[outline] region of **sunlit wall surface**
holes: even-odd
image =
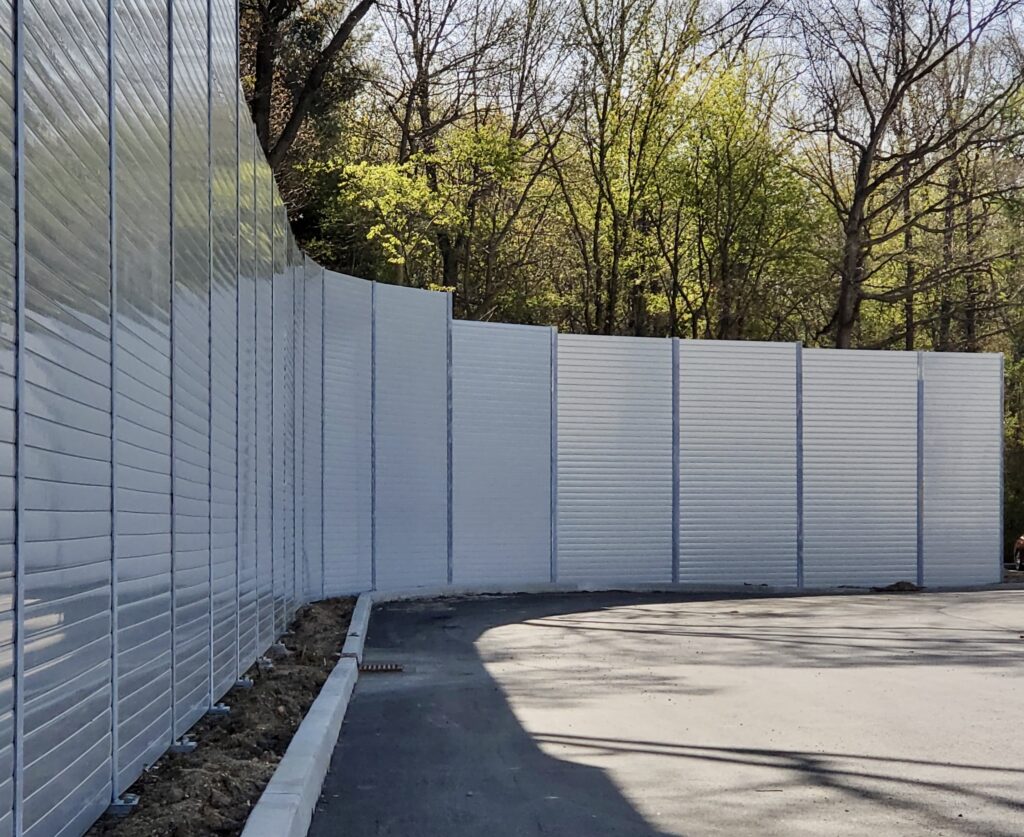
[[[533,589],[557,584],[587,587],[760,584],[805,588],[912,581],[937,586],[995,582],[1000,570],[1001,359],[997,356],[805,350],[801,346],[559,335],[549,328],[453,322],[447,295],[372,283],[326,271],[301,255],[238,90],[236,0],[21,0],[0,0],[0,835],[76,837],[213,705],[279,636],[303,601],[370,590]]]

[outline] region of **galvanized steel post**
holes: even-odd
[[[23,349],[25,334],[25,276],[24,135],[24,44],[25,38],[24,3],[18,1],[15,5],[15,71],[14,75],[15,167],[15,242],[16,248],[15,303],[16,307],[15,438],[15,499],[14,612],[15,624],[14,649],[13,812],[13,835],[19,837],[23,833],[24,779],[25,616],[25,560],[24,540],[25,520],[24,497],[25,427],[24,388],[26,373],[26,361]]]
[[[211,5],[213,0],[206,1],[206,82],[207,212],[207,280],[206,284],[207,320],[206,338],[207,362],[206,400],[207,414],[207,450],[206,455],[207,469],[207,544],[208,652],[208,706],[214,706],[214,652],[213,539],[213,387],[213,243],[213,180],[214,176],[212,122],[213,99],[212,24]]]
[[[241,332],[241,262],[240,258],[241,248],[240,232],[241,210],[241,194],[240,157],[241,125],[238,117],[240,106],[240,86],[237,82],[234,86],[235,94],[235,173],[235,309],[235,551],[235,679],[239,680],[243,673],[241,661],[241,626],[240,622],[241,598],[240,594],[241,574],[241,516],[240,512],[241,480],[240,404],[241,394],[240,378],[241,374],[240,346]],[[240,4],[234,2],[234,18],[235,32],[239,31],[240,15]],[[238,56],[236,51],[234,57],[234,77],[238,76]]]
[[[921,587],[924,583],[925,572],[924,561],[924,533],[923,529],[924,517],[924,434],[925,430],[924,421],[924,359],[922,351],[917,351],[917,377],[916,452],[916,583]]]
[[[558,429],[557,415],[558,407],[558,330],[553,326],[550,331],[550,578],[552,584],[558,581],[558,566],[557,562],[558,542]]]
[[[671,340],[672,347],[672,507],[672,583],[678,583],[680,575],[680,548],[679,537],[680,515],[680,338],[674,336]]]
[[[796,565],[797,584],[799,588],[804,588],[804,513],[803,432],[803,388],[802,343],[798,342],[795,344],[796,444]]]
[[[453,581],[453,430],[452,420],[453,400],[452,328],[453,310],[453,293],[449,291],[446,295],[447,308],[446,313],[446,403],[447,451],[446,455],[447,463],[446,485],[447,499],[447,582],[450,586]]]
[[[370,389],[371,393],[370,404],[370,446],[371,450],[370,475],[370,503],[371,509],[370,520],[371,584],[371,590],[377,590],[377,561],[376,546],[377,540],[376,511],[377,507],[376,498],[376,402],[377,398],[376,357],[377,285],[375,281],[371,285],[371,312]]]
[[[111,508],[110,532],[111,542],[111,798],[115,803],[118,799],[119,709],[118,575],[117,502],[117,342],[117,293],[116,130],[115,98],[116,94],[115,61],[115,0],[107,0],[107,60],[108,82],[107,88],[108,136],[108,227],[110,263],[110,438],[111,476],[110,498]]]
[[[999,506],[997,511],[999,523],[999,538],[996,553],[997,564],[996,573],[996,578],[1002,581],[1005,558],[1005,437],[1003,425],[1005,410],[1005,357],[1003,353],[999,353],[999,409],[997,425],[997,432],[999,436],[999,481],[998,488]]]
[[[169,744],[175,740],[177,696],[176,655],[177,592],[176,575],[177,568],[175,483],[176,477],[176,449],[174,428],[176,411],[174,394],[176,342],[175,337],[175,226],[174,222],[175,206],[174,94],[175,90],[174,55],[174,11],[176,0],[168,0],[167,14],[168,36],[168,154],[169,176],[169,280],[170,284],[169,317],[169,339],[170,433],[169,447],[170,453],[170,535],[171,573],[170,577],[171,609],[170,632],[170,731]]]
[[[325,469],[324,465],[325,451],[325,409],[324,405],[325,393],[325,345],[326,295],[325,291],[326,281],[326,271],[321,267],[320,272],[320,419],[320,552],[321,578],[321,599],[326,598],[326,570],[324,525]]]

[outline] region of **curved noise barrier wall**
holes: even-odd
[[[1001,534],[1001,357],[803,350],[801,346],[558,335],[552,329],[453,321],[447,295],[371,283],[326,271],[299,253],[239,92],[235,0],[20,0],[0,0],[0,740],[0,836],[77,837],[218,700],[281,634],[302,602],[367,590],[530,589],[558,584],[596,587],[761,584],[791,587],[881,584],[904,579],[935,586],[998,581]]]

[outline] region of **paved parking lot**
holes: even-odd
[[[371,620],[366,659],[404,663],[404,673],[361,675],[311,832],[314,837],[381,835],[467,837],[653,835],[1022,835],[1024,827],[1024,589],[981,592],[779,598],[736,598],[615,594],[521,597],[393,604],[376,608]]]

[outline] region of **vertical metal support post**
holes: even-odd
[[[1000,582],[1003,577],[1003,567],[1005,560],[1005,472],[1005,435],[1003,426],[1005,411],[1005,356],[1000,352],[999,357],[999,411],[996,424],[999,437],[999,506],[997,512],[999,523],[999,538],[996,551],[996,558],[997,562],[995,580]]]
[[[672,509],[672,583],[678,583],[680,576],[680,548],[679,537],[680,515],[680,338],[674,336],[671,340],[672,353]]]
[[[446,407],[447,415],[446,419],[447,435],[447,471],[446,480],[447,502],[447,582],[450,586],[453,581],[453,422],[453,367],[452,344],[453,294],[449,291],[446,295],[447,306],[446,315],[446,378],[447,386]]]
[[[376,290],[377,285],[374,281],[371,285],[371,351],[370,355],[371,375],[370,432],[371,462],[371,557],[371,590],[377,590],[377,551],[376,488],[376,413],[377,387],[376,364],[377,297]]]
[[[117,416],[118,412],[117,389],[118,372],[117,325],[117,247],[116,120],[115,106],[116,100],[115,19],[116,12],[114,0],[107,0],[107,45],[108,185],[108,232],[110,289],[109,294],[110,318],[110,436],[111,478],[110,496],[111,512],[110,527],[111,549],[111,802],[118,803],[119,705],[119,682],[118,562],[117,515]]]
[[[320,527],[321,600],[326,598],[326,559],[324,526],[325,522],[325,470],[324,466],[325,452],[325,344],[326,322],[326,271],[320,266],[320,302],[321,310],[320,317],[321,321],[320,338],[320,365],[321,369],[320,384],[320,507],[321,514]]]
[[[924,352],[917,351],[917,372],[916,459],[916,584],[923,587],[925,574],[924,559],[924,436],[925,429],[924,420]]]
[[[23,833],[24,776],[25,628],[25,602],[26,568],[24,544],[25,517],[24,500],[25,425],[24,396],[26,365],[24,350],[25,326],[25,193],[24,102],[25,68],[24,48],[25,36],[24,3],[18,1],[15,5],[14,63],[15,175],[15,238],[16,254],[15,291],[16,321],[15,422],[15,543],[14,566],[14,651],[13,810],[13,834],[18,837]]]
[[[804,587],[804,475],[803,448],[803,383],[802,342],[795,343],[796,440],[796,527],[796,563],[797,585],[800,589]]]
[[[295,538],[302,545],[299,554],[301,554],[303,571],[301,575],[303,580],[301,602],[309,601],[308,592],[311,588],[307,575],[308,563],[306,557],[305,523],[304,516],[306,475],[305,430],[306,382],[305,378],[306,360],[306,345],[305,341],[306,319],[306,268],[307,260],[305,254],[301,254],[301,260],[299,271],[301,275],[301,282],[295,283],[302,288],[302,303],[300,307],[302,314],[301,342],[298,332],[295,341],[296,348],[302,344],[302,366],[301,370],[302,390],[302,399],[296,398],[296,406],[302,404],[302,417],[293,421],[297,435],[296,439],[299,452],[296,457],[295,467],[300,477],[296,477],[296,495],[302,497],[303,503],[302,515],[296,512],[296,519],[303,519],[302,538]]]
[[[259,537],[260,507],[259,431],[261,424],[259,417],[261,406],[259,400],[259,342],[260,332],[259,309],[260,265],[259,178],[256,165],[258,144],[255,134],[255,127],[250,125],[252,144],[253,249],[253,269],[251,278],[253,283],[253,338],[252,342],[253,360],[253,401],[255,408],[252,420],[252,471],[253,475],[252,486],[254,513],[253,523],[255,576],[254,581],[255,615],[255,655],[261,655],[265,647],[261,644],[260,591],[260,553]]]
[[[274,178],[271,171],[269,182],[269,193],[265,196],[268,201],[270,224],[269,230],[270,252],[269,268],[270,272],[270,410],[268,418],[270,422],[270,460],[269,479],[271,484],[270,495],[270,564],[272,633],[268,645],[277,640],[277,597],[275,567],[277,557],[276,530],[276,507],[279,489],[275,474],[276,460],[276,400],[278,396],[276,384],[276,354],[278,350],[276,338],[275,317],[275,297],[276,273],[275,234],[276,222],[274,202]]]
[[[550,583],[556,583],[558,579],[558,404],[558,355],[557,351],[558,339],[558,329],[553,326],[550,330],[550,485]]]
[[[176,519],[175,510],[176,481],[175,407],[176,401],[174,397],[176,340],[175,324],[175,183],[174,101],[175,85],[174,60],[174,13],[176,0],[168,0],[167,12],[168,38],[168,121],[169,177],[169,223],[170,339],[170,464],[170,497],[171,531],[170,535],[171,565],[170,589],[171,595],[170,653],[171,675],[170,702],[170,745],[176,739],[176,717],[177,695],[176,658],[177,589],[176,580]]]
[[[213,190],[212,93],[212,24],[211,5],[213,0],[206,0],[206,59],[207,83],[206,87],[207,175],[207,330],[206,338],[207,346],[207,466],[207,547],[208,649],[208,705],[212,707],[215,702],[214,693],[214,646],[213,545],[213,506],[212,499],[213,465],[212,449],[213,445],[213,366],[214,360],[212,348],[213,322]]]
[[[292,543],[293,599],[292,603],[293,613],[297,612],[300,602],[305,602],[305,544],[299,537],[299,523],[301,516],[299,505],[303,495],[300,489],[304,462],[300,462],[299,455],[304,449],[300,437],[302,430],[300,410],[299,388],[300,373],[303,377],[302,395],[305,394],[304,380],[305,352],[302,352],[302,367],[300,371],[296,362],[299,351],[300,336],[304,336],[304,265],[300,268],[293,264],[291,273],[292,297],[292,354],[293,376],[292,429],[292,528],[291,537]],[[299,310],[303,312],[303,329],[301,333],[299,327]],[[298,305],[299,287],[303,288],[302,305]],[[302,561],[302,572],[300,572],[300,557]],[[299,281],[300,269],[303,281]],[[302,581],[302,587],[300,592],[300,577]]]
[[[241,136],[240,121],[238,117],[240,105],[239,92],[241,85],[234,83],[235,100],[234,117],[235,124],[234,157],[235,163],[235,224],[234,228],[235,244],[235,378],[235,547],[234,551],[235,567],[235,680],[239,680],[244,672],[241,661],[240,589],[241,577],[241,509],[240,498],[241,481],[240,398],[240,378],[241,374],[240,351],[241,332],[240,269],[240,258],[241,242],[240,237],[241,203],[240,195],[241,185],[239,148]],[[235,32],[239,31],[240,5],[234,2],[234,20]],[[234,60],[234,79],[238,74],[238,54],[236,49]]]

